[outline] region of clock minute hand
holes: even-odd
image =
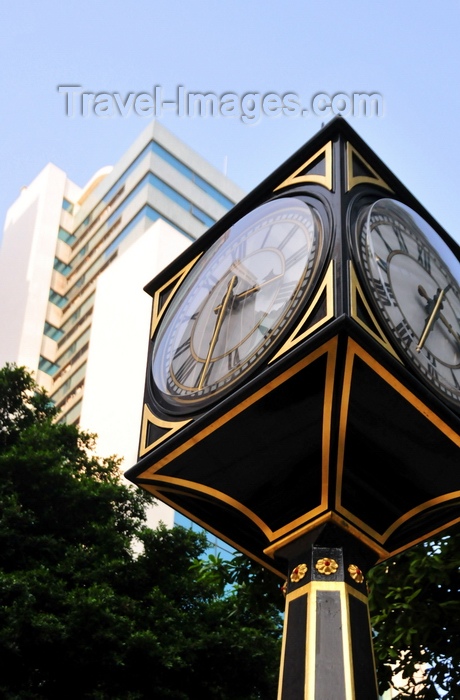
[[[426,319],[424,327],[417,346],[415,351],[419,352],[423,348],[428,336],[432,329],[434,324],[439,317],[444,295],[449,289],[451,285],[448,285],[445,289],[439,289],[433,298],[428,300],[427,310],[430,312]],[[421,289],[424,291],[419,285],[418,291],[421,293]]]
[[[443,314],[440,311],[438,317],[447,329],[454,337],[460,344],[460,334],[456,332],[451,324]],[[418,290],[419,294],[427,301],[431,301],[426,291],[423,286],[419,285]],[[450,287],[449,285],[444,291],[446,293]]]
[[[201,389],[205,381],[213,353],[218,340],[219,335],[227,309],[232,298],[234,298],[233,291],[238,282],[238,278],[235,274],[228,282],[227,289],[220,305],[215,310],[218,314],[210,341],[206,359],[200,376],[200,380],[198,384],[198,389]]]

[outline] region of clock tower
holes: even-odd
[[[377,697],[367,607],[365,573],[370,566],[448,528],[460,519],[460,248],[342,118],[329,123],[147,286],[153,305],[138,464],[127,473],[128,478],[287,580],[287,601],[279,700],[369,700]]]

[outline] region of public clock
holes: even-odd
[[[228,230],[206,251],[193,268],[170,303],[154,337],[151,365],[153,392],[157,402],[168,412],[183,414],[202,409],[240,384],[272,353],[274,347],[297,317],[321,271],[325,248],[325,227],[317,208],[298,198],[284,197],[264,204],[245,216]]]
[[[362,272],[373,303],[399,354],[428,386],[458,409],[460,409],[460,262],[438,233],[414,211],[395,200],[381,199],[363,209],[357,218],[355,242]]]

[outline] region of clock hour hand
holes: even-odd
[[[439,309],[438,317],[447,329],[460,344],[460,334],[456,332],[454,328],[443,314]],[[422,287],[424,286],[419,285],[418,292],[423,298],[429,302],[434,301],[429,298],[427,291]],[[448,291],[451,285],[447,285],[449,286],[444,289],[444,295]]]
[[[282,274],[278,274],[266,279],[260,283],[240,292],[234,296],[234,302],[238,303],[246,298],[251,295],[257,292],[262,288],[283,276]],[[221,309],[221,304],[214,309],[215,314]]]
[[[443,304],[443,298],[448,290],[450,289],[451,285],[449,284],[446,288],[442,289],[438,288],[437,292],[432,299],[428,299],[427,307],[428,315],[426,319],[424,327],[417,346],[415,351],[419,352],[423,347],[436,321],[440,316],[441,311]],[[418,288],[419,294],[422,294],[421,290],[425,291],[420,285]]]
[[[228,282],[227,289],[220,305],[215,310],[217,317],[212,335],[209,343],[209,347],[204,365],[200,377],[198,388],[201,389],[205,381],[213,353],[218,340],[219,335],[229,303],[234,299],[233,289],[238,283],[238,278],[235,274]]]

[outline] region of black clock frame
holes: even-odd
[[[185,417],[168,415],[155,400],[150,383],[151,336],[138,464],[127,472],[128,478],[282,576],[300,541],[303,547],[349,541],[357,551],[357,564],[380,561],[460,521],[460,479],[457,475],[460,443],[460,415],[427,387],[398,356],[372,310],[363,287],[351,238],[357,204],[390,197],[407,205],[427,220],[460,260],[460,248],[343,119],[337,118],[327,125],[146,287],[153,300],[153,326],[177,288],[182,272],[230,226],[260,204],[278,197],[294,196],[321,203],[331,228],[325,271],[294,328],[281,340],[272,357],[239,387],[205,410]]]

